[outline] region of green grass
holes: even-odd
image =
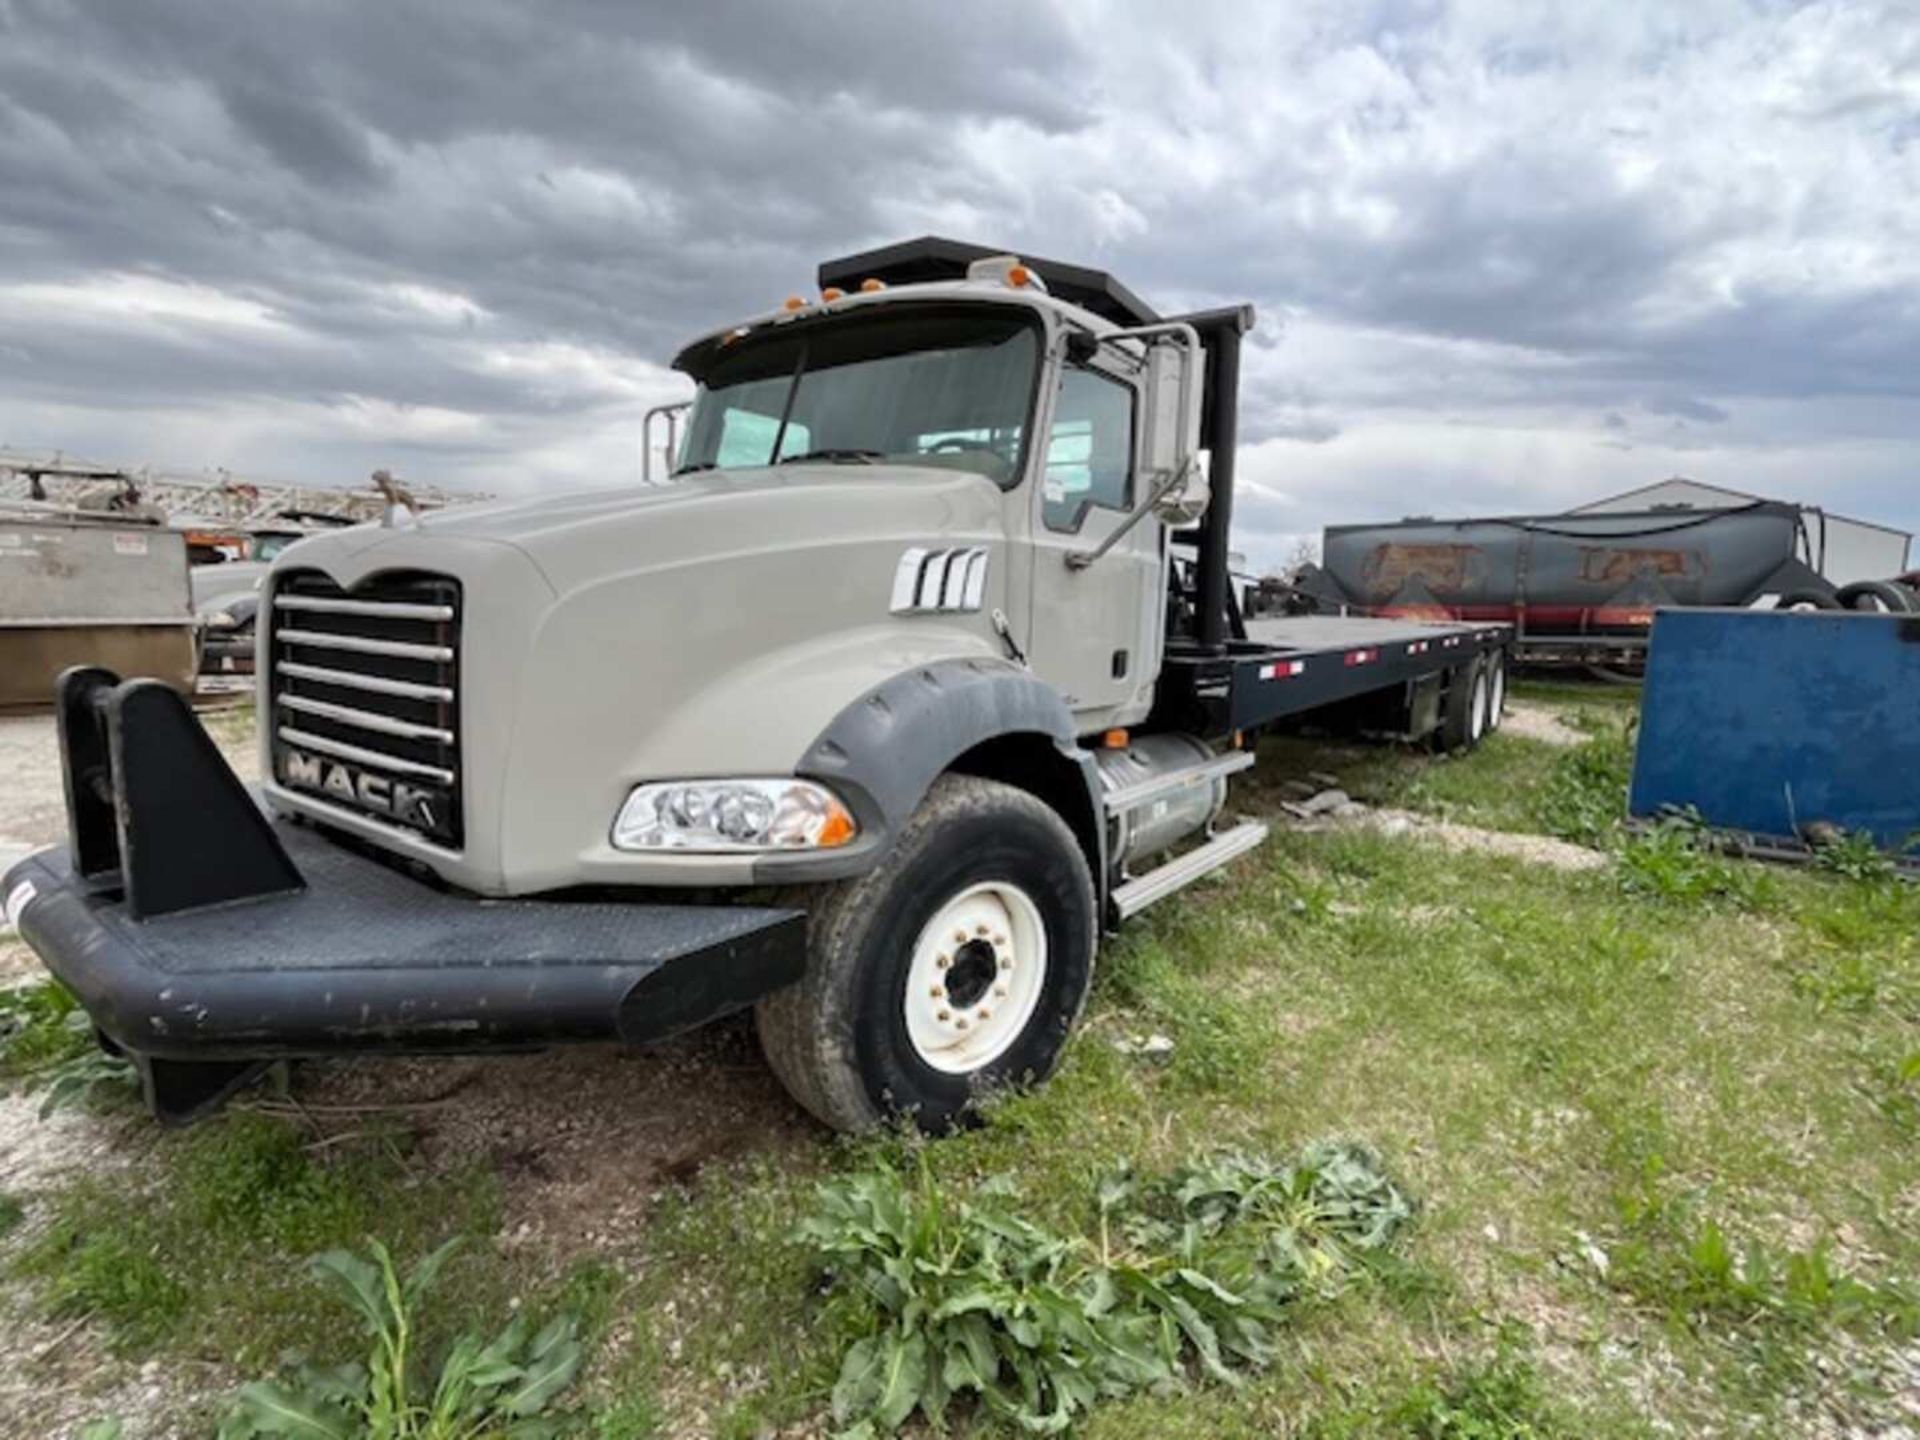
[[[375,1234],[409,1258],[452,1236],[490,1237],[497,1224],[497,1194],[489,1177],[477,1172],[418,1177],[396,1135],[316,1157],[292,1124],[260,1115],[236,1113],[164,1142],[152,1187],[83,1179],[52,1197],[46,1226],[16,1263],[17,1274],[37,1281],[40,1304],[53,1318],[91,1316],[104,1323],[120,1348],[135,1354],[164,1349],[222,1359],[245,1368],[267,1368],[286,1350],[350,1349],[351,1325],[310,1284],[302,1262],[327,1249],[356,1246]],[[441,1305],[498,1297],[499,1269],[481,1252],[456,1258]]]
[[[200,718],[203,725],[224,748],[246,743],[256,734],[257,707],[250,698],[234,704],[200,712]]]
[[[37,1076],[94,1048],[91,1036],[80,1019],[78,1002],[65,987],[50,979],[0,990],[0,1085],[20,1082]]]
[[[1605,690],[1590,703],[1592,743],[1569,752],[1505,734],[1460,760],[1283,741],[1269,760],[1338,773],[1354,794],[1500,828],[1564,833],[1610,852],[1609,867],[1574,873],[1362,830],[1277,833],[1261,853],[1149,915],[1105,949],[1082,1033],[1048,1088],[995,1104],[985,1126],[934,1145],[895,1134],[715,1163],[691,1188],[665,1193],[619,1272],[589,1260],[538,1292],[573,1296],[599,1346],[583,1388],[602,1440],[690,1434],[746,1437],[820,1422],[847,1342],[809,1252],[789,1239],[821,1181],[887,1163],[962,1199],[1011,1183],[1023,1216],[1064,1234],[1086,1233],[1088,1188],[1117,1162],[1162,1172],[1222,1146],[1286,1154],[1323,1135],[1369,1143],[1423,1207],[1403,1249],[1339,1298],[1304,1306],[1280,1329],[1275,1362],[1247,1383],[1104,1403],[1078,1432],[1092,1437],[1419,1436],[1459,1440],[1652,1435],[1655,1416],[1675,1433],[1795,1433],[1811,1408],[1866,1427],[1888,1414],[1886,1356],[1914,1332],[1920,1267],[1920,890],[1882,877],[1764,869],[1716,855],[1683,830],[1632,839],[1619,826],[1630,708]],[[491,1301],[521,1273],[484,1244],[498,1213],[485,1175],[435,1175],[380,1151],[308,1157],[292,1132],[254,1117],[168,1140],[151,1184],[70,1190],[30,1260],[40,1303],[109,1317],[129,1353],[271,1354],[321,1324],[290,1277],[305,1253],[377,1232],[408,1255],[458,1229],[479,1237],[449,1289]],[[1113,1041],[1153,1031],[1174,1039],[1166,1058],[1123,1055]],[[1243,793],[1256,809],[1277,799],[1271,778]],[[958,1415],[958,1434],[1004,1433]]]
[[[1637,713],[1637,687],[1546,685],[1528,683],[1514,686],[1514,700],[1533,703],[1568,690],[1582,697],[1582,704],[1553,703],[1553,711],[1571,728],[1585,732],[1598,742],[1571,748],[1552,746],[1503,731],[1469,754],[1435,755],[1423,747],[1365,744],[1298,736],[1273,737],[1261,742],[1261,768],[1236,782],[1235,799],[1271,808],[1284,798],[1280,788],[1287,780],[1315,773],[1334,777],[1353,798],[1377,807],[1410,809],[1455,822],[1508,832],[1540,832],[1591,845],[1608,835],[1623,818],[1631,761],[1629,729]]]
[[[1514,679],[1510,687],[1512,699],[1551,706],[1562,713],[1592,710],[1618,713],[1637,711],[1642,695],[1640,684],[1620,684],[1590,680],[1574,675],[1557,675],[1548,671],[1539,671]]]

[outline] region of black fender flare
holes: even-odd
[[[1097,892],[1104,897],[1106,861],[1101,782],[1092,755],[1078,744],[1072,714],[1058,692],[1022,668],[1005,661],[965,658],[929,662],[887,679],[841,711],[808,747],[795,768],[798,775],[825,783],[847,802],[860,826],[860,837],[839,852],[765,856],[755,867],[756,883],[844,879],[871,869],[939,776],[979,745],[1010,736],[1042,737],[1079,778],[1087,804],[1084,815],[1062,817],[1091,844],[1089,857]]]

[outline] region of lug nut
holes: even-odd
[[[963,929],[956,929],[954,933],[954,942],[958,945],[964,944],[968,938],[966,931]]]
[[[950,966],[951,962],[951,957],[945,954],[941,954],[936,957],[936,967],[943,970]]]
[[[998,998],[1005,998],[1009,992],[1006,986],[1003,985],[994,987],[994,995]]]
[[[930,994],[931,998],[938,999],[944,998],[945,994],[944,986],[935,985],[930,988]]]
[[[943,1008],[938,1013],[937,1019],[944,1023],[952,1018],[951,1013],[948,1009]]]
[[[976,924],[975,934],[980,937],[985,937],[989,935],[989,928],[985,923]]]
[[[993,938],[993,945],[1000,947],[1004,947],[1008,945],[1009,941],[1007,936],[1003,934],[996,934]]]
[[[999,964],[999,968],[1003,971],[1008,971],[1012,969],[1014,962],[1010,957],[1001,957]]]
[[[977,1013],[979,1019],[983,1021],[990,1019],[990,1010],[983,1007]]]
[[[955,1021],[956,1027],[961,1030],[966,1030],[970,1024],[966,1018],[961,1017]]]

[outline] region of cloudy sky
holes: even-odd
[[[1106,267],[1163,309],[1251,299],[1262,315],[1247,373],[1239,543],[1261,564],[1329,520],[1551,508],[1679,473],[1920,528],[1920,3],[1359,0],[1145,6],[1050,0],[1016,3],[400,3],[0,0],[0,444],[313,482],[357,480],[378,464],[417,480],[503,492],[631,480],[641,411],[686,389],[662,364],[681,340],[807,287],[818,259],[929,231]]]

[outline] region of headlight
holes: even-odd
[[[622,850],[670,850],[701,853],[729,853],[836,848],[851,841],[858,828],[847,806],[825,786],[794,778],[660,782],[639,786],[629,795],[614,823],[611,844]]]
[[[238,624],[237,618],[228,610],[217,610],[204,615],[203,622],[205,627],[211,629],[229,629],[236,628]]]

